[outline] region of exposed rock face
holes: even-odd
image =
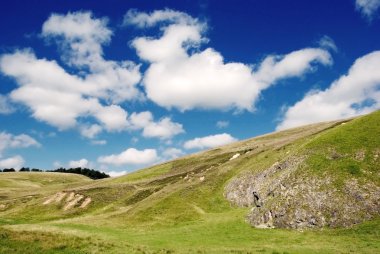
[[[91,203],[92,199],[89,197],[87,197],[80,206],[80,208],[85,208]]]
[[[286,228],[295,228],[299,229],[304,228],[337,227],[347,227],[370,219],[380,214],[380,188],[374,184],[370,183],[360,185],[356,179],[347,180],[339,191],[332,183],[332,179],[328,177],[323,178],[302,174],[302,169],[297,170],[304,160],[301,158],[290,158],[280,163],[276,163],[266,170],[258,174],[248,173],[232,180],[227,186],[225,190],[225,196],[232,204],[243,207],[252,207],[251,211],[247,217],[248,222],[253,226],[260,228],[269,228],[273,227]]]
[[[240,153],[238,153],[234,155],[229,159],[230,161],[235,159],[239,157],[240,155]]]
[[[86,197],[83,195],[73,192],[59,192],[47,198],[43,203],[43,205],[58,204],[62,204],[63,206],[63,210],[66,211],[76,207],[83,208],[85,208],[91,203],[92,199],[90,197]]]
[[[282,183],[285,178],[288,178],[291,173],[297,168],[299,164],[303,159],[301,158],[294,158],[286,160],[280,163],[276,163],[269,168],[262,172],[256,175],[252,174],[247,174],[239,177],[231,181],[226,188],[225,197],[232,203],[238,206],[245,207],[251,206],[255,204],[255,198],[260,200],[260,197],[266,197],[274,194],[274,191],[281,188]]]

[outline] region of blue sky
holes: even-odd
[[[380,23],[379,14],[380,0],[280,1],[271,0],[261,1],[115,1],[17,1],[3,2],[0,12],[0,138],[0,168],[26,166],[47,169],[76,166],[90,167],[117,175],[187,154],[274,131],[310,123],[350,117],[370,112],[380,108]]]

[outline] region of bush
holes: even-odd
[[[13,168],[7,168],[3,169],[3,172],[13,172],[17,171]]]
[[[68,168],[70,169],[63,168],[59,168],[54,170],[46,171],[48,172],[52,172],[69,173],[80,174],[88,177],[95,180],[97,179],[101,179],[110,177],[110,176],[104,173],[93,169],[83,168],[77,167],[79,168]],[[20,168],[20,172],[43,172],[43,170],[35,168],[31,169],[27,167]],[[13,168],[6,168],[1,171],[0,169],[0,172],[14,172],[17,171]]]
[[[67,173],[71,173],[84,175],[92,179],[101,179],[110,177],[110,176],[102,172],[95,170],[86,168],[82,168],[78,167],[79,168],[71,168],[67,169],[63,168],[59,168],[48,172],[54,172]]]

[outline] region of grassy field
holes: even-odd
[[[350,229],[327,229],[315,231],[306,231],[302,232],[289,230],[277,229],[265,230],[252,228],[241,219],[244,213],[234,211],[234,213],[204,216],[201,221],[158,229],[154,229],[142,227],[132,229],[116,227],[102,227],[71,223],[48,223],[41,225],[20,225],[9,227],[13,230],[3,230],[0,234],[0,253],[378,253],[380,249],[379,236],[380,221],[376,220]]]
[[[78,175],[51,173],[0,173],[0,253],[380,253],[380,218],[375,218],[364,223],[347,228],[335,229],[330,228],[298,230],[282,229],[255,229],[245,221],[250,208],[239,208],[232,205],[224,198],[225,185],[232,179],[247,172],[260,172],[279,161],[292,156],[308,155],[302,173],[317,176],[327,174],[334,177],[334,184],[338,185],[348,179],[356,179],[364,184],[370,183],[379,186],[380,138],[380,112],[352,120],[316,124],[258,137],[185,157],[120,177],[93,181]],[[79,204],[66,210],[65,198],[71,193],[91,199],[91,203],[82,209]],[[65,196],[50,203],[46,201],[58,194]],[[237,159],[229,160],[236,153],[241,154]]]

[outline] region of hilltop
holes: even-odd
[[[90,252],[129,253],[305,253],[333,253],[360,252],[375,253],[379,251],[380,211],[380,111],[359,118],[314,124],[261,136],[184,157],[119,177],[94,181],[79,175],[52,173],[0,173],[0,252],[30,253],[86,253]]]

